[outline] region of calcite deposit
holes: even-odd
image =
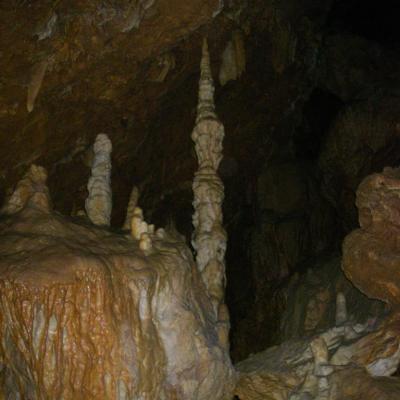
[[[232,38],[228,42],[222,54],[222,60],[219,72],[219,81],[222,86],[226,84],[228,81],[233,80],[239,79],[241,75],[245,72],[246,64],[246,58],[244,40],[244,34],[240,31],[236,31],[232,33]]]
[[[129,200],[128,204],[127,209],[125,220],[123,225],[123,229],[126,230],[130,229],[132,217],[134,216],[135,209],[137,205],[139,197],[139,190],[135,185],[132,189]]]
[[[106,134],[98,134],[93,149],[94,154],[92,166],[91,176],[88,183],[88,197],[85,204],[87,214],[90,220],[96,225],[105,226],[109,226],[111,217],[112,205],[111,178],[111,156],[112,144]]]
[[[221,197],[217,203],[210,202],[208,195],[200,198],[197,190],[208,192],[213,181],[221,182],[215,173],[221,154],[216,152],[217,161],[197,174],[196,198],[207,201],[205,214],[198,212],[196,218],[198,228],[194,243],[198,243],[197,265],[189,248],[181,236],[146,223],[141,209],[133,206],[137,199],[136,193],[131,196],[129,215],[131,235],[113,233],[108,228],[111,213],[110,162],[111,142],[105,134],[99,134],[96,140],[86,209],[90,220],[65,217],[53,211],[46,183],[47,174],[44,168],[33,166],[17,185],[0,213],[0,398],[28,400],[84,400],[231,400],[236,376],[229,357],[227,336],[229,320],[223,304],[225,234],[217,242],[218,248],[201,246],[213,244],[213,232],[208,222],[219,222],[216,233],[224,233],[222,228]],[[210,152],[220,149],[222,125],[205,113],[201,101],[195,133],[206,138],[215,131],[200,128],[217,128],[216,147],[198,144],[203,151]],[[220,187],[216,194],[224,194]]]
[[[357,191],[357,205],[359,212],[360,229],[355,230],[345,238],[343,245],[343,258],[342,267],[346,275],[354,284],[359,289],[370,297],[381,300],[397,308],[400,304],[400,256],[399,252],[400,234],[400,169],[385,168],[382,173],[378,173],[368,176],[360,185]]]
[[[39,93],[49,63],[47,59],[41,61],[34,65],[31,72],[31,76],[30,81],[28,85],[27,98],[27,111],[32,112],[34,108],[35,101]]]
[[[193,204],[195,212],[193,216],[194,233],[192,243],[196,253],[196,263],[213,305],[215,316],[219,322],[219,334],[221,343],[228,349],[228,342],[229,322],[228,311],[224,301],[224,295],[226,279],[225,272],[225,257],[227,236],[223,226],[222,204],[224,196],[224,188],[223,183],[218,174],[218,168],[222,158],[222,143],[224,135],[224,127],[215,113],[214,96],[214,87],[211,72],[207,40],[203,44],[201,66],[201,74],[199,88],[199,100],[197,108],[196,124],[192,133],[192,138],[194,142],[199,166],[194,178],[193,185],[194,199]]]
[[[342,296],[338,296],[337,303],[340,309],[337,325],[312,337],[288,341],[252,356],[236,365],[239,375],[237,386],[235,392],[241,400],[307,400],[380,399],[397,399],[399,382],[388,377],[396,371],[400,360],[400,314],[394,314],[383,321],[367,320],[363,324],[341,319],[347,314]],[[367,393],[375,393],[377,397],[363,397]],[[353,374],[357,379],[352,381]]]
[[[19,181],[14,190],[1,209],[0,214],[11,215],[16,213],[22,210],[26,204],[30,203],[35,198],[35,207],[39,207],[43,209],[49,209],[50,197],[48,189],[46,185],[47,175],[47,171],[42,167],[35,165],[31,165],[30,169],[25,174],[23,178]]]
[[[44,179],[40,183],[32,182],[21,210],[3,215],[0,220],[0,356],[3,398],[40,399],[205,399],[229,399],[234,375],[228,353],[219,344],[217,328],[212,306],[191,254],[184,242],[166,233],[163,238],[152,234],[152,250],[147,253],[140,249],[140,241],[62,216],[43,206],[43,193],[47,193]],[[15,192],[28,185],[26,176]]]

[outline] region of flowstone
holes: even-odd
[[[165,233],[163,238],[153,234],[151,251],[146,253],[140,249],[140,242],[129,236],[118,235],[76,219],[67,218],[41,206],[42,197],[35,194],[45,192],[43,182],[32,191],[22,210],[10,215],[3,215],[0,221],[0,359],[4,398],[39,399],[141,399],[145,400],[166,399],[230,399],[234,375],[228,353],[220,346],[212,306],[188,246]]]

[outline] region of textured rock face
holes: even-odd
[[[237,360],[242,359],[250,353],[258,352],[270,345],[280,343],[282,336],[280,329],[282,315],[287,305],[288,296],[300,306],[299,299],[294,300],[294,296],[301,293],[295,293],[295,287],[288,288],[288,278],[301,268],[323,269],[321,265],[315,265],[315,254],[325,251],[335,239],[335,217],[326,201],[319,195],[315,177],[308,164],[294,161],[275,162],[271,161],[265,167],[256,182],[257,197],[252,205],[254,222],[242,235],[248,238],[241,249],[249,257],[246,268],[240,265],[241,270],[249,268],[249,278],[245,280],[240,276],[246,272],[240,271],[234,276],[229,276],[229,283],[238,285],[237,291],[242,293],[249,287],[248,292],[254,297],[253,304],[247,304],[248,309],[243,308],[244,317],[237,322],[233,321],[236,330],[232,340],[233,357]],[[320,278],[317,274],[307,287],[308,291],[304,296],[304,301],[312,300],[318,289],[323,297],[322,288],[330,290],[331,279],[324,276]],[[290,312],[290,335],[283,338],[294,337],[298,331],[295,325],[299,324],[300,320],[294,322],[295,318],[303,319],[303,310],[293,309],[289,304]],[[258,341],[248,339],[254,336],[261,337]],[[334,297],[325,300],[334,304]],[[228,268],[236,261],[231,259]],[[234,307],[242,307],[240,303]]]
[[[370,297],[382,300],[391,305],[396,307],[400,305],[400,263],[399,250],[400,228],[400,169],[385,168],[382,173],[369,176],[361,183],[358,189],[356,202],[359,212],[360,229],[354,231],[346,237],[343,246],[343,260],[342,267],[345,273],[358,288]]]
[[[334,392],[331,397],[331,400],[351,400],[368,399],[391,400],[396,400],[399,398],[400,388],[400,382],[398,378],[388,377],[381,377],[377,378],[369,376],[369,374],[362,369],[350,368],[352,369],[344,369],[333,374],[332,379],[332,385],[335,387]]]
[[[358,322],[376,318],[384,313],[385,303],[370,299],[354,287],[346,278],[341,268],[341,257],[338,255],[315,265],[304,274],[300,276],[298,274],[294,275],[287,287],[287,301],[285,310],[283,311],[280,336],[284,340],[293,339],[315,334],[322,329],[327,329],[334,324],[337,319],[341,320],[348,319],[343,317],[338,318],[337,313],[336,300],[344,295],[346,299],[347,314]]]
[[[152,237],[152,247],[146,251],[139,249],[139,241],[129,236],[117,235],[78,220],[71,220],[38,205],[41,199],[33,194],[18,213],[2,216],[0,220],[0,359],[3,397],[8,398],[35,399],[171,399],[230,399],[234,375],[229,356],[219,341],[212,306],[190,252],[181,239],[167,234]],[[31,187],[31,193],[42,193],[45,186],[43,180],[39,186]]]

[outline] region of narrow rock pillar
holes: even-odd
[[[224,135],[224,127],[215,112],[214,95],[214,86],[211,72],[208,48],[206,40],[204,39],[201,64],[201,73],[199,85],[199,96],[196,123],[192,134],[199,166],[194,178],[193,185],[194,199],[193,203],[194,209],[193,221],[194,231],[192,243],[196,253],[196,262],[214,308],[216,318],[221,327],[219,331],[222,344],[228,346],[229,316],[224,302],[225,280],[225,256],[227,236],[223,226],[222,204],[224,197],[224,186],[218,174],[218,169],[222,156],[222,143]]]
[[[88,197],[85,204],[86,211],[89,218],[95,225],[104,226],[109,226],[111,217],[112,205],[111,176],[111,157],[112,145],[110,140],[106,134],[98,134],[94,146],[94,155],[91,173],[88,184]]]

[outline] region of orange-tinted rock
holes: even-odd
[[[343,246],[343,255],[342,268],[349,279],[366,295],[386,302],[393,306],[400,306],[400,176],[400,169],[385,168],[382,173],[369,176],[361,183],[358,189],[356,202],[359,212],[360,229],[354,231],[346,237]]]
[[[364,399],[395,400],[399,399],[400,393],[400,381],[398,378],[390,377],[371,377],[365,370],[356,368],[346,368],[335,372],[332,376],[331,381],[333,388],[331,392],[330,400],[355,400]]]
[[[189,250],[181,240],[167,235],[162,240],[154,235],[152,249],[148,252],[141,251],[137,240],[89,225],[82,220],[73,220],[28,205],[18,213],[0,218],[0,364],[2,368],[3,398],[40,399],[141,399],[145,400],[168,399],[230,399],[234,375],[229,356],[220,344],[210,302]]]

